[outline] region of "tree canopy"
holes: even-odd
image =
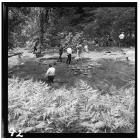
[[[84,39],[88,40],[92,40],[95,38],[97,38],[104,41],[105,35],[110,35],[115,45],[117,45],[118,39],[120,32],[124,32],[126,37],[124,43],[125,47],[126,46],[134,45],[135,33],[135,7],[9,7],[8,10],[8,48],[21,47],[25,47],[29,43],[31,47],[33,42],[37,39],[39,40],[39,43],[42,48],[54,47],[60,43],[64,43],[64,41],[69,44],[74,45],[79,42]],[[82,36],[81,40],[79,41],[79,36]]]

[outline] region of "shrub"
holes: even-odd
[[[135,106],[134,97],[134,82],[130,83],[130,88],[128,85],[128,89],[124,87],[119,90],[112,88],[114,90],[110,90],[111,94],[107,93],[102,95],[98,90],[91,87],[84,81],[80,80],[76,85],[76,88],[66,89],[64,86],[59,89],[51,89],[45,84],[41,82],[34,82],[31,80],[24,81],[17,78],[13,78],[8,80],[8,114],[9,128],[13,127],[17,130],[21,129],[25,133],[37,132],[46,133],[112,133],[120,131],[123,133],[130,133],[134,132],[134,104]]]

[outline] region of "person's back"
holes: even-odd
[[[67,54],[72,54],[72,50],[69,46],[67,49]]]
[[[55,74],[55,68],[51,66],[53,65],[49,64],[49,67],[47,71],[46,76],[48,76],[48,85],[51,85],[53,82]]]
[[[50,76],[55,76],[55,68],[54,67],[50,67],[48,70],[48,71],[47,75]]]

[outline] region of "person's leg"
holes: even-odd
[[[54,82],[53,79],[54,81],[54,76],[52,76],[51,79],[52,83],[54,83]]]
[[[51,82],[51,78],[52,77],[48,76],[48,86],[52,85],[50,84]]]
[[[60,54],[59,57],[57,61],[58,63],[60,59]]]
[[[69,60],[69,56],[68,54],[66,64],[68,64]]]
[[[59,56],[60,62],[62,62],[62,56],[61,58],[62,54],[60,54],[60,58]]]
[[[61,53],[61,63],[62,61],[62,54],[64,53]]]
[[[50,85],[53,83],[52,76],[50,76]]]
[[[69,54],[69,65],[71,62],[71,54]]]

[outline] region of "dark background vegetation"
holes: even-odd
[[[89,44],[94,40],[98,42],[100,47],[101,46],[103,47],[108,46],[107,41],[109,39],[109,46],[118,46],[119,40],[118,36],[123,31],[125,35],[124,41],[122,42],[122,46],[127,47],[134,46],[135,38],[135,7],[8,7],[8,48],[23,47],[27,46],[32,47],[32,42],[33,43],[37,40],[40,42],[36,45],[40,48],[44,49],[48,48],[55,47],[60,43],[63,45],[67,45],[76,46],[77,42],[82,43],[85,39]]]

